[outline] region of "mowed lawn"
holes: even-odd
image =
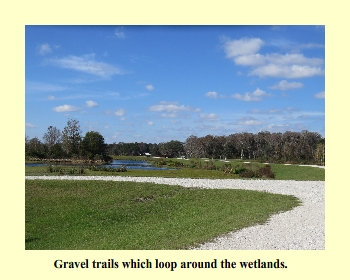
[[[221,189],[198,189],[148,183],[99,181],[25,180],[25,248],[37,250],[57,249],[122,250],[138,250],[187,249],[191,247],[210,240],[219,235],[257,224],[264,224],[272,214],[290,210],[301,204],[297,197],[253,191]]]

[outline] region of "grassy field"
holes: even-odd
[[[117,159],[150,160],[157,164],[162,167],[175,168],[175,170],[129,170],[126,172],[118,172],[92,171],[85,168],[84,170],[84,174],[75,174],[73,175],[94,176],[135,176],[142,177],[146,176],[153,177],[191,178],[229,179],[238,179],[241,177],[237,174],[225,174],[221,169],[224,164],[229,164],[232,166],[240,165],[244,164],[244,161],[238,160],[232,160],[228,163],[219,160],[209,161],[211,164],[215,165],[216,169],[212,170],[205,169],[205,165],[209,162],[203,159],[184,160],[180,159],[155,159],[143,157],[114,157]],[[325,169],[312,167],[294,165],[270,164],[272,170],[275,174],[275,180],[325,181]],[[41,175],[60,176],[60,173],[50,173],[47,167],[27,167],[25,169],[25,175],[29,176],[36,175]],[[72,167],[64,166],[65,171],[64,175],[71,175],[68,170]],[[257,162],[252,164],[262,167],[266,165]],[[200,161],[202,168],[198,168],[198,164]]]
[[[289,210],[300,204],[299,200],[294,197],[255,191],[235,190],[190,189],[177,186],[157,185],[148,183],[91,181],[25,180],[25,249],[32,249],[93,249],[105,250],[185,249],[212,239],[213,237],[249,226],[265,223],[272,214]]]

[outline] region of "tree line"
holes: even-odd
[[[184,156],[191,158],[234,159],[256,160],[274,163],[299,163],[325,165],[325,139],[318,133],[305,130],[298,132],[271,133],[267,131],[263,131],[256,134],[244,132],[232,134],[228,136],[217,136],[209,135],[202,137],[191,135],[183,142],[172,140],[168,142],[157,143],[148,143],[140,142],[126,143],[122,142],[110,144],[106,144],[103,137],[100,133],[93,131],[89,131],[83,137],[79,122],[73,119],[69,119],[66,126],[62,132],[55,127],[50,126],[44,135],[42,141],[36,137],[31,139],[26,138],[26,157],[43,158],[81,158],[95,160],[111,160],[108,155],[125,156],[136,156],[150,154],[153,156],[168,157],[177,157]]]
[[[189,158],[233,159],[258,160],[262,162],[281,163],[299,163],[325,165],[325,139],[318,133],[305,130],[300,132],[271,133],[267,131],[263,131],[256,134],[250,133],[237,133],[226,136],[217,136],[209,135],[202,137],[191,135],[183,143],[175,140],[168,142],[156,144],[147,144],[142,142],[128,143],[119,142],[107,145],[109,154],[120,156],[128,156],[149,153],[154,156],[173,157],[185,156]]]
[[[209,135],[202,137],[191,136],[187,138],[184,144],[185,153],[190,157],[194,157],[221,158],[257,160],[264,162],[279,163],[294,163],[317,164],[324,165],[325,159],[325,139],[318,133],[304,130],[300,132],[271,133],[267,131],[263,131],[256,134],[250,133],[238,133],[227,136],[215,136]]]

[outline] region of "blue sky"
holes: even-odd
[[[104,136],[106,143],[131,142],[159,143],[174,140],[185,141],[188,136],[225,135],[241,132],[257,133],[261,131],[279,132],[307,130],[325,135],[325,26],[26,26],[25,39],[25,110],[26,135],[30,138],[37,136],[40,140],[51,124],[62,131],[69,118],[79,120],[84,136],[87,131],[97,131]]]

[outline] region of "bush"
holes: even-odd
[[[240,174],[246,171],[247,169],[245,167],[241,166],[236,166],[232,171],[233,174]]]
[[[258,165],[254,164],[246,164],[242,165],[237,165],[234,167],[230,169],[229,166],[228,165],[224,165],[223,167],[223,171],[227,174],[229,170],[231,170],[232,174],[238,174],[240,177],[245,178],[275,178],[275,174],[273,172],[271,168],[271,166],[267,165],[263,167],[259,167]]]
[[[126,172],[127,170],[126,166],[122,166],[121,168],[105,167],[107,166],[102,167],[98,167],[93,165],[92,167],[91,165],[89,169],[92,171],[96,171],[113,172]]]
[[[267,165],[266,166],[259,169],[258,172],[258,176],[261,178],[275,178],[275,174],[273,172],[271,168],[271,166]]]
[[[255,173],[253,170],[246,170],[240,173],[240,177],[245,178],[253,178],[257,177],[256,171]]]

